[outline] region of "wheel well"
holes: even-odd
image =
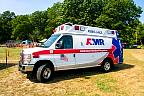
[[[53,63],[49,60],[39,60],[41,61],[37,61],[35,65],[34,64],[33,73],[36,73],[37,69],[41,66],[45,64],[49,64],[53,71],[54,71],[54,67]]]
[[[114,63],[112,59],[113,58],[108,57],[103,60],[109,60],[111,63],[113,67]]]

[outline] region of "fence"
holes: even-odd
[[[19,60],[19,59],[20,55],[19,57],[20,51],[23,49],[21,48],[10,48],[4,47],[0,47],[0,64],[7,64],[5,65],[12,64],[18,64]]]
[[[9,48],[15,47],[26,48],[32,48],[40,45],[40,43],[34,42],[33,42],[26,44],[13,42],[7,42],[6,41],[5,46]]]

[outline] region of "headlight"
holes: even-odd
[[[24,64],[26,64],[30,63],[31,59],[31,54],[23,54],[23,58]]]

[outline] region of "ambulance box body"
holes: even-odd
[[[123,62],[123,51],[120,40],[117,38],[118,32],[115,30],[105,29],[101,28],[88,26],[80,25],[73,25],[69,23],[68,23],[61,25],[56,28],[56,32],[40,47],[31,48],[25,49],[22,50],[21,55],[21,59],[19,65],[19,70],[26,73],[31,72],[36,75],[37,79],[42,82],[49,80],[52,75],[53,75],[54,71],[65,70],[83,68],[91,67],[100,66],[103,71],[106,72],[110,71],[113,65],[118,64],[122,64]]]

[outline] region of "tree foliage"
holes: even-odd
[[[32,31],[33,35],[33,40],[36,41],[40,39],[47,38],[49,34],[48,33],[46,30],[45,31],[47,24],[48,26],[47,22],[48,18],[47,13],[47,11],[37,11],[33,13],[30,15],[30,21],[32,25],[33,29]]]
[[[29,19],[29,16],[27,15],[21,15],[19,16],[18,16],[14,19],[12,21],[13,32],[12,33],[12,38],[19,40],[29,39],[31,35],[32,29],[32,25]]]
[[[136,29],[135,32],[135,37],[136,39],[134,40],[138,40],[135,42],[138,42],[140,44],[144,44],[144,24],[140,23],[139,24]]]
[[[6,11],[1,14],[0,15],[0,43],[2,43],[7,40],[11,38],[12,32],[12,22],[11,24],[12,19],[16,18],[15,17],[15,13],[14,12]]]
[[[64,2],[60,3],[56,3],[45,11],[37,11],[29,15],[24,15],[16,16],[16,19],[14,13],[12,12],[7,11],[2,14],[0,14],[0,33],[7,33],[9,38],[2,40],[1,38],[5,37],[4,36],[0,36],[0,40],[4,41],[10,38],[10,36],[14,39],[31,39],[35,41],[45,38],[47,38],[52,34],[52,30],[59,25],[67,22],[71,22],[75,24],[79,24],[83,25],[94,26],[111,29],[118,30],[123,42],[126,42],[132,44],[139,42],[144,37],[143,32],[143,25],[139,20],[140,14],[142,13],[142,9],[138,6],[137,7],[133,0],[64,0]],[[4,17],[8,17],[5,20]]]
[[[137,27],[139,23],[138,17],[139,18],[142,11],[140,7],[137,7],[133,0],[65,0],[64,3],[64,11],[65,18],[75,18],[73,22],[77,22],[79,24],[95,26],[101,27],[103,28],[114,29],[119,31],[122,38],[123,42],[127,42],[132,43],[130,42],[133,38],[133,34],[135,33],[136,26]],[[129,37],[128,39],[126,38]]]

